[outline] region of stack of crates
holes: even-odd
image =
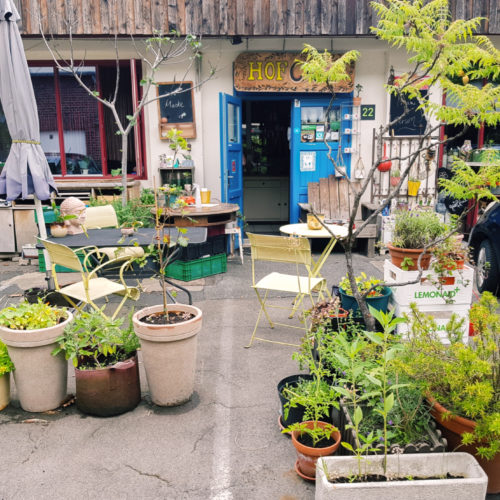
[[[217,274],[226,272],[227,267],[226,244],[226,236],[224,234],[215,236],[207,237],[207,241],[200,243],[190,243],[181,249],[181,253],[178,260],[166,267],[166,276],[183,281],[190,281]]]
[[[472,267],[465,265],[463,270],[452,271],[450,275],[450,284],[442,285],[437,285],[439,277],[430,269],[423,272],[420,283],[409,285],[393,287],[390,305],[395,312],[395,316],[400,317],[410,312],[410,304],[415,303],[420,311],[433,317],[436,323],[439,336],[444,343],[448,342],[445,328],[453,313],[464,319],[462,327],[462,339],[465,344],[468,340],[469,326],[469,311],[472,301],[472,295],[474,271]],[[418,271],[405,271],[396,266],[389,260],[384,261],[384,280],[389,287],[391,283],[402,283],[415,280],[418,275]],[[408,332],[409,325],[405,323],[400,323],[397,330],[402,336]]]

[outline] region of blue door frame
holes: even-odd
[[[301,108],[309,106],[329,106],[330,96],[303,94],[299,95],[285,94],[252,94],[240,93],[236,96],[220,93],[219,98],[220,107],[221,155],[221,197],[223,202],[237,203],[242,211],[243,205],[242,139],[242,101],[286,100],[291,102],[290,167],[290,192],[289,215],[290,223],[298,222],[300,214],[298,202],[307,202],[307,186],[309,182],[316,182],[321,178],[334,173],[334,168],[327,156],[328,149],[323,142],[301,142]],[[345,129],[351,127],[351,121],[349,115],[352,109],[352,93],[335,99],[334,106],[339,107],[342,116],[340,133],[342,150],[351,147],[351,136],[344,134]],[[302,152],[315,152],[315,171],[301,170],[300,160]],[[342,152],[343,163],[349,176],[350,172],[351,154]],[[337,158],[339,142],[330,142],[333,158]],[[238,124],[236,124],[231,112],[237,113]],[[231,129],[232,125],[239,127],[237,133]]]

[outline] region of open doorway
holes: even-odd
[[[289,140],[290,114],[290,102],[286,100],[268,101],[249,100],[243,102],[242,125],[243,159],[243,212],[245,216],[249,231],[270,234],[279,232],[279,227],[289,221],[290,161],[290,144]]]

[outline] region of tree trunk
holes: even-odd
[[[351,287],[352,292],[354,296],[357,301],[366,326],[366,329],[370,331],[375,331],[375,322],[374,318],[370,313],[365,298],[359,293],[355,279],[355,275],[353,266],[352,255],[352,243],[349,238],[344,244],[345,255],[346,259],[347,274]]]
[[[122,153],[121,164],[122,186],[122,205],[124,208],[127,204],[128,197],[127,186],[127,174],[128,152],[128,133],[124,133],[121,137],[122,137]]]

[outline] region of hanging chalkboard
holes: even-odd
[[[409,113],[392,127],[391,128],[391,135],[399,136],[422,135],[425,131],[427,123],[422,110],[416,110],[419,104],[416,99],[408,100]],[[392,121],[404,113],[405,108],[399,97],[391,94],[390,101],[390,121]],[[421,94],[423,98],[427,95],[427,90],[422,90]]]
[[[193,95],[193,82],[164,82],[157,85],[157,96],[167,95],[165,97],[161,97],[158,101],[160,120],[160,138],[165,139],[168,130],[174,128],[181,130],[184,138],[192,138],[196,137]]]

